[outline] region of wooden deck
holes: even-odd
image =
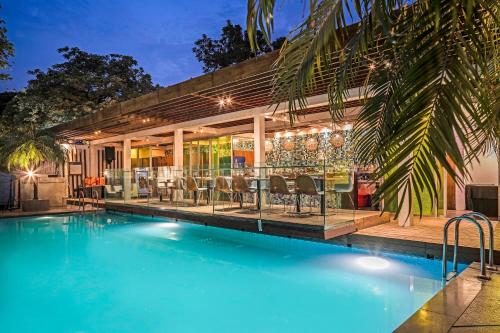
[[[168,201],[164,201],[141,199],[136,199],[125,202],[121,200],[100,201],[99,206],[106,209],[140,214],[171,217],[172,218],[183,219],[202,224],[283,236],[324,240],[355,232],[360,229],[379,224],[388,222],[390,217],[387,213],[381,215],[379,211],[364,211],[344,210],[328,211],[329,215],[325,217],[316,214],[300,216],[284,213],[283,206],[273,207],[272,212],[265,208],[260,212],[247,209],[241,209],[236,204],[232,207],[219,205],[214,206],[201,203],[198,207],[193,204],[191,199],[181,203],[173,204]],[[77,199],[68,199],[69,204],[77,204]],[[286,207],[286,211],[291,211],[293,207]],[[89,203],[87,207],[91,208],[89,199],[85,199]]]
[[[432,259],[439,259],[442,257],[443,241],[443,228],[448,218],[434,218],[426,217],[422,219],[415,219],[412,226],[404,228],[399,226],[396,221],[392,220],[388,223],[382,224],[359,230],[351,234],[341,236],[328,241],[336,244],[367,249],[375,253],[381,251],[392,252],[425,257]],[[460,227],[459,252],[458,260],[464,263],[469,263],[475,261],[479,261],[480,257],[478,231],[474,225],[467,223],[462,223]],[[494,255],[495,263],[500,263],[500,230],[499,223],[494,221]],[[454,227],[450,227],[448,239],[448,254],[451,260],[454,238]],[[485,233],[485,248],[489,250],[489,234],[487,226],[484,222],[480,222],[483,226]]]
[[[398,226],[397,222],[393,220],[388,223],[375,226],[365,229],[360,230],[355,234],[368,236],[390,238],[394,239],[415,241],[443,245],[443,228],[448,218],[433,218],[425,217],[421,219],[415,219],[414,225],[405,228]],[[469,223],[463,222],[460,227],[460,235],[459,244],[464,247],[479,248],[479,234],[476,227]],[[495,242],[495,250],[500,250],[500,228],[498,222],[494,221],[495,233],[494,244]],[[486,223],[481,221],[485,234],[485,242],[487,247],[489,247],[488,239],[489,233]],[[448,242],[452,244],[455,227],[453,224],[449,230]]]

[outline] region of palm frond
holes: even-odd
[[[67,153],[63,146],[60,145],[53,136],[42,130],[37,129],[33,124],[24,128],[20,128],[4,134],[0,138],[1,143],[0,154],[2,158],[1,163],[7,166],[8,169],[17,168],[27,170],[46,161],[53,162],[63,162]]]
[[[388,1],[357,0],[353,2],[323,0],[316,3],[307,19],[291,33],[275,64],[276,72],[273,82],[273,103],[287,102],[291,123],[295,118],[297,110],[307,107],[307,97],[327,88],[332,119],[341,119],[349,89],[360,85],[352,78],[364,76],[363,91],[365,101],[355,127],[356,157],[359,163],[377,163],[378,168],[374,178],[384,180],[376,194],[376,200],[392,200],[400,192],[411,198],[414,193],[422,213],[422,195],[427,192],[434,203],[441,185],[440,173],[443,168],[460,184],[467,175],[467,164],[489,147],[497,147],[499,134],[498,63],[499,2],[494,0]],[[267,25],[265,18],[272,18],[275,1],[249,1],[249,25],[265,24],[260,28],[270,35],[272,24]]]

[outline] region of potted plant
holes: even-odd
[[[44,162],[63,162],[66,153],[65,149],[56,141],[55,137],[45,130],[37,128],[33,122],[26,126],[14,129],[0,136],[0,154],[1,162],[9,169],[23,170],[29,182],[33,184],[33,198],[30,200],[23,200],[21,204],[23,211],[41,211],[49,209],[49,200],[40,199],[38,196],[38,181],[35,167]]]

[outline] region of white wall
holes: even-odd
[[[492,153],[486,155],[480,156],[479,161],[474,161],[469,167],[471,175],[471,179],[468,180],[467,183],[472,184],[489,184],[498,185],[498,165],[497,158],[496,154]]]

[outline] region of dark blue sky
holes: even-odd
[[[9,71],[14,80],[0,82],[0,90],[23,89],[30,77],[26,72],[31,69],[39,68],[45,69],[51,65],[63,61],[56,49],[65,46],[75,46],[89,52],[102,54],[116,53],[134,56],[146,71],[152,75],[154,82],[164,86],[179,82],[202,74],[202,65],[198,63],[191,50],[195,40],[205,33],[212,37],[218,37],[221,29],[227,19],[245,26],[246,8],[246,0],[144,0],[140,1],[126,0],[10,0],[0,1],[3,7],[0,14],[5,19],[9,38],[14,45],[16,54],[12,60],[13,66]],[[303,13],[302,0],[283,0],[279,6],[275,19],[276,36],[284,35],[297,24]]]

